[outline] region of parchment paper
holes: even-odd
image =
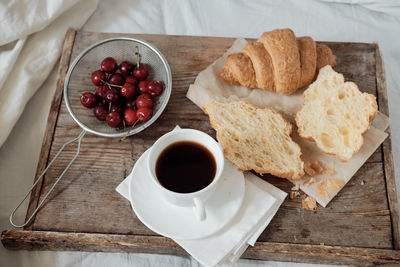
[[[353,155],[350,161],[346,163],[342,162],[335,156],[329,155],[321,151],[314,142],[308,141],[299,137],[294,121],[294,117],[297,111],[301,109],[302,99],[302,94],[305,89],[301,89],[289,96],[284,96],[274,92],[265,91],[260,89],[250,89],[240,86],[231,85],[222,80],[219,76],[219,73],[225,63],[227,55],[232,53],[239,52],[246,46],[247,41],[243,39],[237,39],[226,53],[198,75],[194,83],[190,85],[189,89],[186,96],[198,106],[201,108],[205,103],[211,100],[216,100],[222,102],[228,102],[242,100],[248,101],[254,105],[260,107],[271,107],[282,113],[285,118],[293,124],[293,132],[292,139],[300,145],[302,152],[302,158],[304,162],[317,160],[323,165],[325,169],[334,168],[334,172],[324,172],[313,177],[314,183],[302,185],[311,178],[306,175],[299,181],[291,181],[295,184],[299,184],[301,189],[307,194],[315,198],[319,204],[325,207],[375,151],[388,135],[385,131],[389,124],[389,118],[379,111],[370,128],[364,135],[364,143],[361,149]],[[340,182],[342,179],[344,183],[337,188],[334,186],[328,186],[328,180]],[[321,194],[321,187],[325,190],[326,194]]]

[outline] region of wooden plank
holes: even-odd
[[[249,247],[241,257],[244,258],[273,261],[296,262],[304,262],[318,264],[331,264],[340,265],[363,266],[374,266],[379,265],[398,266],[400,263],[400,251],[385,249],[378,249],[334,246],[328,246],[323,244],[315,245],[283,243],[257,242],[254,247]]]
[[[400,249],[400,230],[399,217],[397,196],[396,189],[395,177],[394,172],[394,165],[392,151],[392,145],[391,141],[390,126],[387,130],[389,136],[382,145],[383,155],[384,168],[386,183],[386,188],[388,201],[391,214],[392,225],[393,241],[393,245],[395,249]],[[383,113],[389,116],[386,83],[384,68],[382,57],[378,44],[376,44],[376,76],[377,84],[378,100],[379,110]]]
[[[16,250],[22,249],[29,250],[62,250],[85,251],[118,252],[125,252],[167,254],[186,256],[187,254],[181,247],[168,238],[159,236],[141,236],[106,234],[74,233],[63,232],[11,230],[2,232],[2,241],[4,246],[9,249]],[[368,266],[386,264],[400,264],[400,251],[396,251],[388,249],[378,249],[334,246],[328,246],[323,244],[317,245],[311,245],[284,243],[264,242],[257,242],[254,247],[249,247],[242,257],[251,259],[317,263],[322,264],[344,264],[364,266]]]
[[[39,177],[46,167],[49,159],[49,154],[52,144],[53,138],[53,134],[56,124],[59,112],[59,108],[61,103],[62,97],[62,92],[64,84],[64,78],[68,70],[69,63],[74,42],[76,33],[77,30],[69,29],[66,34],[62,50],[57,76],[57,81],[52,102],[51,103],[47,122],[42,142],[42,146],[41,151],[39,156],[39,160],[34,181]],[[43,180],[37,184],[37,185],[33,190],[30,197],[28,208],[25,221],[29,218],[38,205],[39,197],[41,190]],[[34,217],[30,224],[25,227],[25,229],[31,229],[32,223],[35,219]]]

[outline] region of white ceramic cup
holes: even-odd
[[[204,220],[206,217],[206,211],[203,203],[213,194],[215,190],[224,168],[224,158],[221,146],[211,137],[205,133],[194,129],[176,129],[162,136],[155,142],[150,150],[148,158],[148,166],[150,175],[152,180],[156,185],[156,186],[165,199],[171,203],[178,206],[188,207],[193,206],[195,214],[199,220]],[[175,142],[179,142],[182,141],[192,141],[200,144],[207,148],[213,155],[216,162],[216,172],[213,181],[206,187],[198,191],[190,193],[180,193],[172,191],[162,186],[158,180],[156,174],[156,163],[159,156],[164,149]]]

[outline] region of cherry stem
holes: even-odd
[[[108,111],[110,114],[112,104],[113,103],[109,102],[109,107]]]
[[[124,86],[114,85],[116,84],[111,84],[107,82],[100,80],[111,89],[111,86],[121,88]]]
[[[124,86],[122,86],[111,84],[108,83],[109,87],[110,85],[114,87],[122,88]]]
[[[120,140],[120,141],[124,141],[127,137],[128,135],[131,131],[128,131]],[[137,123],[138,121],[139,123],[139,119],[137,119],[131,127],[134,127]],[[125,120],[123,120],[124,127],[125,129]]]

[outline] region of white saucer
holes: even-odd
[[[209,236],[217,232],[230,222],[239,210],[243,201],[245,189],[244,175],[240,172],[229,161],[225,160],[225,168],[214,193],[205,203],[206,215],[206,220],[200,221],[197,219],[192,207],[179,207],[172,204],[165,200],[155,185],[150,179],[146,166],[149,149],[137,161],[130,175],[129,184],[129,197],[133,210],[140,221],[153,231],[161,235],[175,239],[197,239]]]

